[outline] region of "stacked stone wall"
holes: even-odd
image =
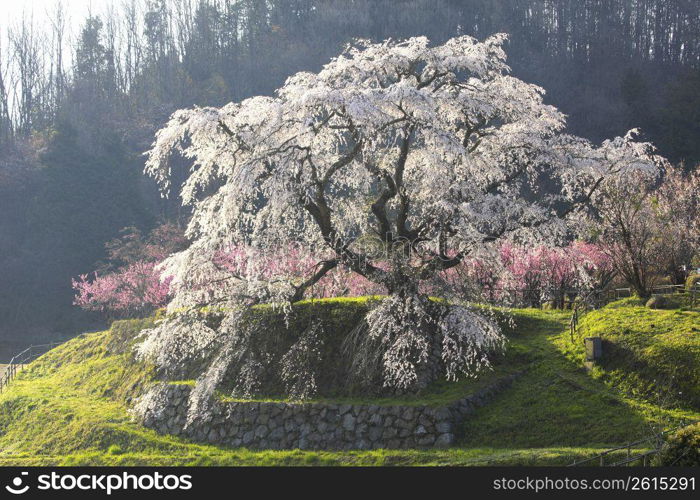
[[[191,386],[162,384],[163,397],[157,399],[165,404],[158,408],[148,409],[139,417],[143,424],[160,432],[187,437],[196,441],[236,447],[242,446],[257,449],[354,449],[446,447],[453,444],[461,422],[468,415],[491,399],[495,394],[510,384],[517,375],[502,379],[487,387],[448,406],[438,407],[424,405],[404,406],[364,405],[323,403],[247,402],[215,401],[207,419],[186,426]]]

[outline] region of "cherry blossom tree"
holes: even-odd
[[[273,97],[259,96],[218,108],[197,108],[177,111],[157,134],[145,168],[167,194],[172,190],[169,161],[174,154],[192,160],[191,173],[177,193],[194,211],[186,233],[193,244],[164,261],[162,273],[173,276],[174,297],[168,319],[148,332],[140,350],[167,370],[202,351],[242,343],[241,308],[260,301],[287,304],[300,300],[331,271],[339,268],[383,287],[388,294],[367,317],[366,337],[376,348],[385,386],[403,389],[419,387],[425,380],[422,373],[436,348],[447,378],[472,374],[489,364],[488,353],[503,343],[499,328],[488,316],[465,305],[459,291],[444,279],[445,272],[505,240],[535,243],[562,241],[569,231],[568,220],[576,218],[604,179],[637,170],[655,171],[660,161],[649,144],[635,141],[634,131],[596,146],[584,139],[566,134],[564,114],[543,102],[543,89],[510,76],[503,45],[507,37],[500,33],[481,42],[464,35],[432,47],[424,37],[378,43],[358,41],[316,73],[303,72],[292,75]],[[275,276],[259,272],[259,259],[269,259],[271,249],[299,246],[316,261],[302,273],[282,272]],[[216,262],[216,254],[233,245],[246,249],[252,259],[247,272],[231,273]],[[177,312],[202,305],[221,305],[225,318],[215,333],[195,314]],[[212,388],[230,363],[240,363],[240,348],[223,363],[218,357],[202,386]],[[422,290],[439,290],[446,303],[431,301]],[[221,282],[215,293],[202,293],[204,283]],[[168,353],[182,353],[183,344],[191,351],[182,358]]]
[[[669,168],[665,173],[664,180],[655,193],[656,212],[659,232],[662,236],[664,245],[662,251],[664,271],[671,279],[674,284],[684,284],[692,267],[692,262],[700,253],[700,170],[695,170],[685,174],[683,165]]]
[[[171,253],[181,250],[186,246],[186,241],[179,227],[168,223],[157,226],[145,236],[138,228],[130,227],[122,229],[120,237],[108,241],[105,245],[108,260],[100,264],[92,276],[85,274],[71,281],[75,292],[74,304],[83,309],[97,312],[109,319],[143,316],[167,305],[171,297],[170,290],[171,277],[162,277],[156,266]]]
[[[161,279],[160,272],[155,269],[156,263],[150,262],[137,261],[113,272],[102,275],[96,273],[91,280],[88,275],[82,275],[72,281],[73,288],[75,292],[74,304],[86,310],[98,312],[108,318],[128,318],[142,316],[166,305],[170,298],[170,286],[171,276]]]
[[[700,249],[700,173],[684,173],[682,166],[664,165],[664,169],[656,173],[639,171],[606,180],[593,198],[602,247],[609,256],[617,274],[623,277],[637,295],[643,298],[648,298],[657,282],[666,275],[676,284],[684,284],[694,258]]]
[[[649,298],[659,275],[659,271],[664,245],[663,236],[659,232],[655,212],[651,202],[658,177],[656,173],[640,171],[626,176],[607,180],[596,194],[595,201],[602,245],[609,257],[616,272],[628,283],[635,294],[642,298]]]
[[[500,248],[501,270],[497,277],[498,287],[521,294],[522,301],[513,301],[524,305],[538,307],[544,302],[550,301],[560,308],[564,306],[567,294],[572,301],[580,291],[600,289],[606,285],[612,277],[613,272],[611,259],[600,246],[580,241],[576,241],[564,247],[554,247],[542,245],[534,247],[517,246],[507,242]]]

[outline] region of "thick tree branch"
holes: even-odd
[[[309,278],[300,285],[295,287],[296,291],[290,301],[291,303],[302,300],[306,290],[318,283],[324,276],[338,265],[338,259],[332,259],[330,260],[322,261],[315,267],[318,267],[317,271]]]
[[[408,207],[408,201],[403,192],[403,176],[409,153],[411,138],[414,128],[414,124],[404,129],[404,137],[401,143],[399,154],[395,167],[393,176],[383,172],[379,174],[385,182],[386,186],[377,199],[370,207],[378,222],[378,232],[380,237],[386,244],[391,244],[394,238],[394,234],[389,219],[386,208],[387,203],[396,196],[400,195],[402,199],[399,213],[396,223],[396,233],[404,237],[407,232],[405,225]]]

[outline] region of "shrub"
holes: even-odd
[[[700,422],[699,422],[683,428],[668,437],[667,441],[660,452],[655,459],[655,465],[666,466],[700,466]]]
[[[640,307],[644,305],[644,304],[640,298],[636,296],[628,297],[614,301],[605,306],[606,309],[617,309],[631,307]]]
[[[669,307],[669,302],[666,297],[660,296],[652,296],[646,303],[646,307],[653,309],[665,309]]]
[[[699,285],[700,285],[700,274],[693,274],[689,275],[686,281],[686,292],[690,292]]]

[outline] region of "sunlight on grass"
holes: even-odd
[[[152,369],[133,360],[131,348],[137,331],[152,324],[151,320],[116,322],[111,331],[82,335],[52,351],[27,368],[0,397],[0,465],[432,465],[560,465],[591,456],[608,447],[649,436],[653,429],[673,426],[681,421],[700,418],[694,409],[663,408],[651,401],[620,390],[599,374],[590,374],[583,369],[580,347],[568,341],[568,313],[559,311],[521,310],[512,312],[518,327],[510,331],[507,353],[495,360],[493,373],[455,383],[437,382],[424,395],[376,400],[345,398],[345,402],[383,404],[445,404],[501,377],[520,370],[525,373],[489,404],[477,410],[462,426],[458,447],[442,450],[306,451],[255,451],[197,444],[172,436],[162,436],[133,422],[128,413],[129,399],[153,379]],[[662,310],[654,319],[659,325],[674,324],[675,312]],[[673,331],[659,333],[643,350],[668,335],[675,340]],[[649,314],[624,307],[631,318]],[[697,320],[692,317],[684,327],[697,328]]]

